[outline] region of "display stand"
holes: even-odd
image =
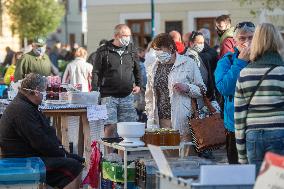
[[[124,157],[124,189],[127,189],[127,168],[128,152],[143,151],[149,151],[149,148],[147,147],[126,147],[118,145],[118,143],[110,143],[102,141],[98,141],[99,144],[104,146],[113,148],[119,150],[123,151]],[[180,157],[183,158],[184,154],[184,143],[180,143],[182,144],[179,146],[161,146],[159,147],[163,150],[179,150]]]

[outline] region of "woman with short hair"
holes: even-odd
[[[147,126],[156,125],[162,128],[172,128],[179,131],[184,141],[188,141],[190,134],[189,130],[188,119],[191,115],[192,111],[191,102],[191,98],[200,98],[201,96],[200,86],[205,88],[200,72],[194,60],[186,56],[180,55],[177,53],[177,49],[175,43],[169,34],[163,33],[157,35],[153,41],[151,46],[155,51],[157,59],[147,67],[147,81],[145,98],[146,104],[146,112],[148,117]]]
[[[250,52],[250,64],[240,72],[240,76],[238,80],[235,95],[235,126],[236,130],[235,134],[239,161],[241,163],[247,163],[256,164],[256,170],[259,171],[262,162],[264,158],[265,153],[269,151],[284,155],[284,112],[283,108],[284,104],[284,81],[284,63],[283,59],[284,51],[284,44],[282,36],[275,26],[269,23],[263,23],[258,26],[253,37]]]

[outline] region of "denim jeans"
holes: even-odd
[[[284,130],[282,129],[278,129],[276,130],[251,130],[246,133],[246,148],[247,152],[248,160],[250,164],[255,164],[256,166],[256,173],[258,173],[260,169],[263,160],[266,152],[272,152],[277,154],[284,155]]]

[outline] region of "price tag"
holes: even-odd
[[[106,105],[95,105],[87,107],[87,117],[89,122],[91,121],[104,120],[108,118]]]
[[[261,169],[256,181],[254,188],[255,189],[282,189],[284,185],[284,156],[282,156],[281,156],[270,152],[266,153],[264,161],[263,161]]]

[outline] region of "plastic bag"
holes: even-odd
[[[92,152],[90,158],[90,167],[88,171],[87,175],[84,179],[82,183],[82,185],[88,184],[93,188],[98,188],[99,186],[100,172],[99,168],[100,166],[100,162],[101,156],[99,148],[97,144],[97,141],[93,141],[92,146],[91,144],[92,150]]]

